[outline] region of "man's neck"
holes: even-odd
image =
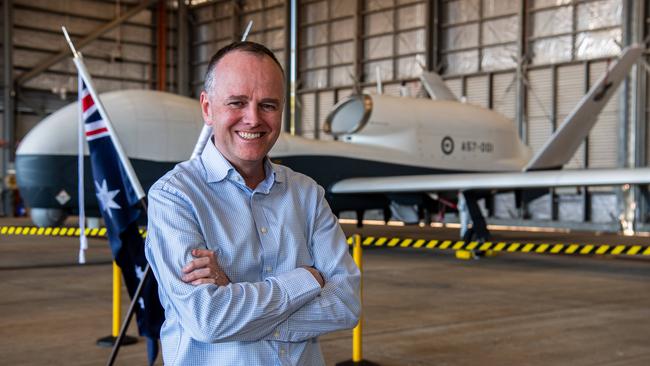
[[[236,168],[239,173],[242,177],[248,188],[253,189],[257,188],[258,184],[262,183],[266,177],[264,173],[264,164],[256,172],[252,172],[248,173],[240,169]]]
[[[238,165],[232,162],[227,156],[227,155],[220,151],[214,142],[214,138],[212,135],[211,140],[212,144],[215,146],[224,159],[228,161],[235,170],[241,175],[244,180],[247,187],[254,189],[266,178],[266,174],[264,166],[266,158],[265,158],[260,162],[252,162],[248,164],[244,163]]]
[[[244,180],[247,187],[254,189],[266,178],[263,161],[261,164],[255,166],[247,167],[238,167],[234,165],[233,166],[242,177]]]

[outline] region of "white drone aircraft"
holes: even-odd
[[[596,122],[596,118],[643,51],[643,47],[636,45],[625,48],[620,57],[591,89],[537,154],[520,141],[514,122],[491,110],[458,102],[437,74],[423,73],[421,79],[432,100],[382,95],[353,95],[337,104],[326,119],[325,129],[336,137],[336,141],[312,140],[283,133],[269,155],[273,160],[312,177],[326,189],[328,201],[335,213],[353,209],[362,219],[364,210],[383,209],[387,219],[391,213],[390,207],[416,206],[420,219],[440,201],[454,200],[460,191],[465,195],[478,240],[487,238],[486,224],[475,200],[490,192],[563,186],[650,184],[650,169],[560,170],[570,159]],[[175,164],[189,157],[203,123],[197,101],[168,93],[140,90],[108,92],[100,97],[145,190]],[[74,102],[43,120],[24,138],[17,151],[16,162],[17,179],[21,194],[32,209],[32,218],[38,225],[52,225],[76,210],[76,170],[77,106]],[[86,173],[87,196],[94,195],[91,175]],[[99,211],[94,201],[87,209]]]

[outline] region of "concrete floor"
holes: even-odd
[[[459,261],[448,252],[407,249],[368,248],[364,254],[364,358],[385,365],[650,365],[650,260],[510,254],[474,261]],[[78,242],[73,238],[56,238],[0,236],[0,365],[95,365],[105,363],[110,350],[95,346],[95,340],[111,332],[111,275],[110,254],[106,240],[91,240],[87,265],[76,265]],[[351,331],[330,334],[320,339],[328,366],[351,357]],[[374,235],[455,238],[453,231],[415,228],[366,227],[362,232]],[[587,235],[548,234],[542,241],[617,240],[617,244],[648,243],[648,238],[595,237]],[[115,365],[143,365],[147,363],[144,341],[122,349]],[[540,234],[495,232],[496,240],[505,240],[512,237],[533,237]],[[345,226],[347,232],[358,232],[354,227]],[[128,301],[123,297],[125,310]]]

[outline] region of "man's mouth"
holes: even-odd
[[[237,133],[239,137],[240,137],[246,140],[251,140],[256,139],[262,136],[263,133],[261,132],[248,132],[238,131]]]

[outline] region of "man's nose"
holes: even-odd
[[[245,110],[243,121],[244,122],[250,125],[255,126],[259,124],[259,111],[256,104],[252,103],[249,103]]]

